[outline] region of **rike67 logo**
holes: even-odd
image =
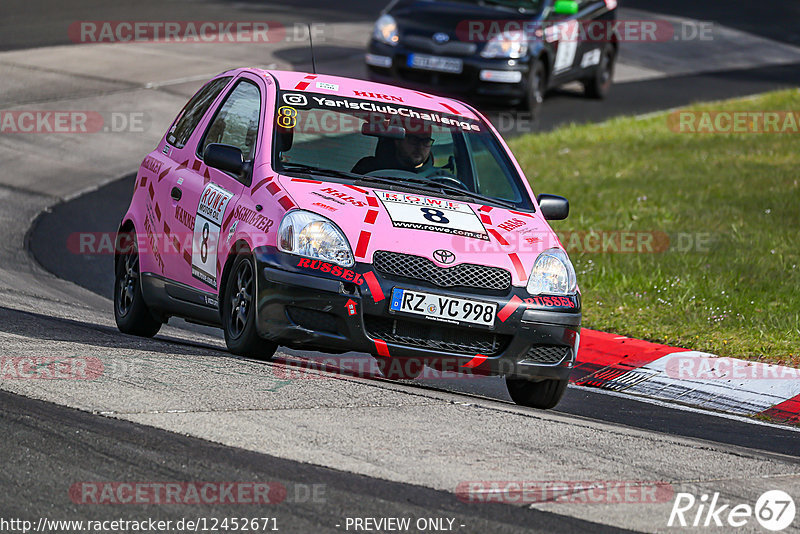
[[[706,494],[701,495],[699,499],[690,493],[677,493],[667,525],[671,527],[740,527],[750,524],[754,516],[762,528],[775,532],[782,531],[794,523],[796,512],[795,503],[791,496],[782,490],[771,490],[762,494],[757,500],[754,507],[748,504],[724,504],[719,501],[719,492],[715,492],[712,497]]]

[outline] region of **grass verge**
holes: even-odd
[[[678,133],[667,113],[643,118],[621,118],[594,125],[568,126],[547,134],[527,135],[511,140],[510,146],[537,191],[566,195],[572,206],[569,220],[552,223],[576,266],[584,304],[585,327],[726,356],[800,366],[800,133]],[[686,107],[687,111],[755,111],[800,110],[800,90],[786,90],[752,98]],[[613,232],[633,232],[636,252],[609,252],[622,236]],[[585,232],[600,232],[599,238]]]

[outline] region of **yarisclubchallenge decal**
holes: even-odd
[[[484,240],[489,240],[489,235],[478,217],[468,204],[461,203],[418,195],[377,191],[376,193],[382,202],[392,221],[394,227],[437,232],[453,235]]]
[[[233,194],[210,181],[205,187],[200,197],[194,226],[192,260],[192,276],[200,280],[206,284],[216,289],[217,285],[217,246],[219,242],[221,228],[227,206]]]

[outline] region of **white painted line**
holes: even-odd
[[[618,392],[592,387],[578,386],[570,383],[568,387],[583,391],[594,393],[599,393],[629,400],[633,400],[666,408],[695,413],[727,419],[750,424],[764,426],[776,429],[785,430],[800,433],[800,427],[778,424],[738,415],[707,410],[652,398],[628,394],[629,389],[622,392]]]
[[[153,82],[147,82],[143,87],[147,89],[156,89],[167,86],[178,85],[184,83],[208,79],[209,79],[221,73],[219,72],[216,72],[208,74],[201,74],[168,80]],[[254,66],[254,67],[268,70],[276,68],[277,64],[275,63],[271,63],[262,67]]]
[[[653,376],[644,381],[636,381],[629,387],[622,389],[625,393],[668,401],[676,401],[706,409],[744,415],[755,415],[800,394],[800,370],[783,366],[765,364],[730,358],[720,358],[712,354],[693,351],[684,351],[664,356],[615,379],[614,383],[624,383],[626,377],[633,378],[636,373],[645,370],[653,372]]]

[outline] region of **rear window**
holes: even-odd
[[[199,123],[211,105],[224,88],[230,81],[233,77],[223,77],[211,81],[202,88],[189,100],[180,113],[169,132],[167,138],[167,142],[177,148],[183,148]]]

